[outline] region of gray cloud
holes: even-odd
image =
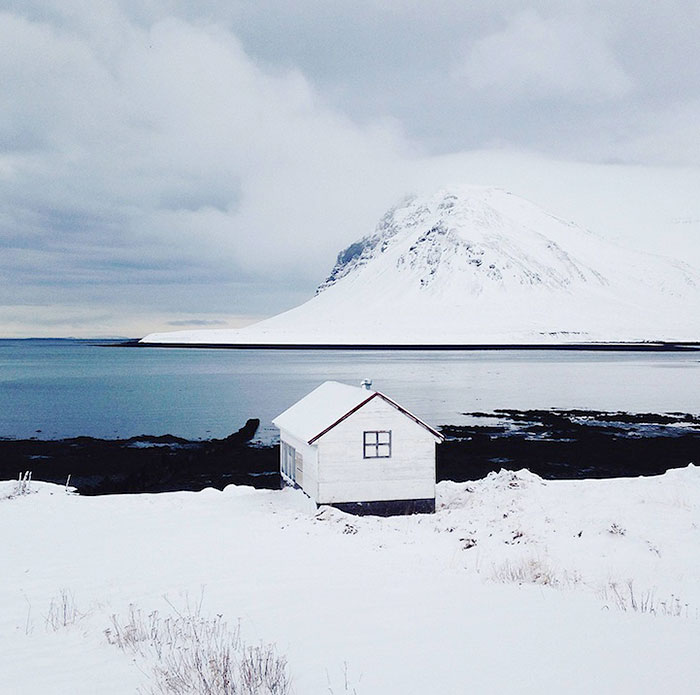
[[[275,66],[296,65],[337,107],[361,120],[389,115],[399,119],[407,134],[432,151],[449,152],[495,144],[538,149],[562,156],[604,160],[633,158],[623,145],[670,106],[678,106],[700,91],[700,65],[696,59],[697,32],[700,27],[700,6],[692,0],[666,0],[641,5],[631,0],[602,3],[591,0],[542,0],[526,3],[510,0],[477,3],[443,0],[422,5],[376,1],[318,4],[311,0],[285,4],[281,2],[233,3],[224,16],[251,55]],[[664,161],[664,156],[650,156],[640,147],[633,159]],[[210,13],[221,13],[224,2],[208,2]],[[616,138],[600,139],[600,129],[616,132]],[[658,123],[660,137],[665,124]]]
[[[570,168],[569,184],[579,189],[576,200],[561,189],[559,159],[695,167],[700,161],[700,66],[694,59],[700,9],[692,2],[631,3],[538,2],[524,12],[521,3],[499,0],[486,5],[443,0],[423,6],[364,0],[354,3],[181,1],[30,0],[0,4],[0,280],[6,332],[22,333],[19,307],[42,306],[30,331],[56,313],[55,325],[89,331],[91,315],[102,333],[131,313],[156,322],[148,331],[204,313],[203,321],[238,321],[288,308],[312,293],[342,246],[370,231],[385,208],[407,191],[459,180],[502,185],[586,217],[597,194],[585,166]],[[651,199],[659,169],[648,169],[638,200]],[[676,201],[676,216],[696,216],[689,194]],[[611,180],[637,175],[619,168],[612,171]],[[543,184],[537,188],[529,171],[539,169]]]

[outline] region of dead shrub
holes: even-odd
[[[201,615],[201,606],[164,617],[156,611],[146,614],[132,604],[125,622],[112,614],[111,625],[104,631],[109,643],[136,654],[152,664],[149,675],[151,682],[149,692],[154,695],[288,695],[291,686],[285,657],[279,656],[273,644],[250,647],[241,640],[239,626],[230,628],[221,615],[210,618]]]

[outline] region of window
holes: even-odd
[[[296,480],[296,451],[293,447],[282,441],[282,473],[288,478],[292,480]]]
[[[365,431],[363,434],[363,458],[391,458],[391,431]]]

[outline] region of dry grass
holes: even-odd
[[[553,586],[569,585],[579,581],[574,577],[570,577],[565,573],[561,575],[557,574],[550,566],[538,559],[523,559],[517,563],[507,561],[493,569],[492,580],[503,583],[531,584]]]
[[[608,532],[612,535],[626,536],[626,529],[620,525],[616,523],[612,523],[608,528]]]
[[[68,627],[76,623],[86,615],[79,611],[77,607],[72,593],[67,589],[61,589],[60,594],[51,600],[45,620],[46,629],[54,632],[62,628]]]
[[[649,614],[676,617],[698,617],[698,610],[692,610],[688,604],[673,594],[664,599],[657,598],[653,589],[640,591],[635,588],[633,580],[629,580],[623,584],[611,581],[601,590],[600,596],[608,608],[613,607],[619,610]]]
[[[193,609],[189,608],[172,616],[163,617],[156,611],[146,614],[132,604],[126,619],[122,620],[115,615],[111,616],[111,625],[105,632],[108,641],[123,650],[138,654],[146,662],[151,664],[149,693],[159,695],[286,695],[291,691],[286,659],[277,654],[274,645],[247,646],[241,639],[239,627],[230,628],[220,614],[211,619],[201,615],[201,604]]]
[[[20,473],[17,480],[14,485],[13,489],[7,497],[7,499],[11,499],[35,493],[37,491],[31,486],[32,472],[30,471],[25,471],[24,473]]]

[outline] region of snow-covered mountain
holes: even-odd
[[[561,220],[531,203],[499,189],[461,186],[443,189],[430,196],[408,198],[385,214],[373,232],[341,252],[329,277],[318,288],[316,296],[300,306],[243,329],[182,331],[148,335],[143,342],[173,343],[290,344],[544,344],[574,342],[700,341],[700,271],[688,264],[615,245],[569,221]]]

